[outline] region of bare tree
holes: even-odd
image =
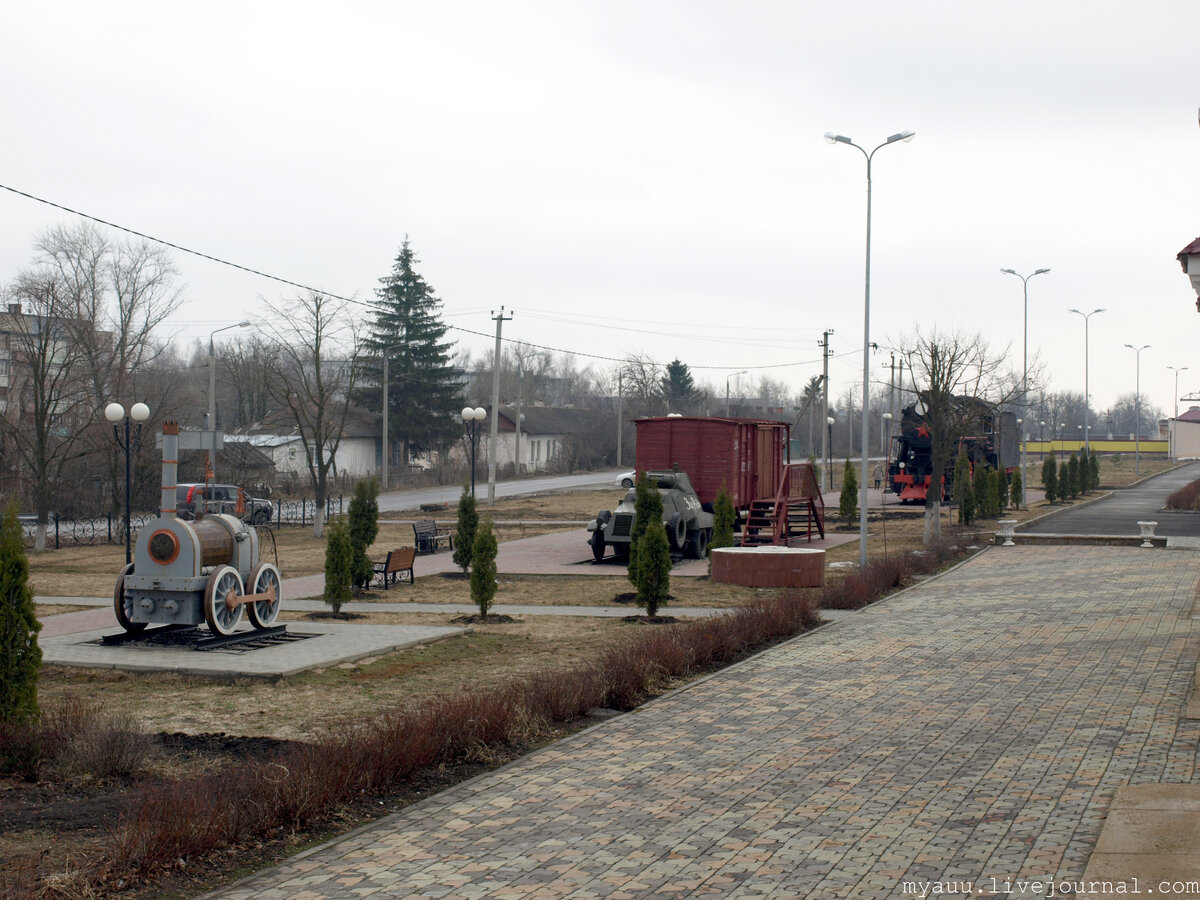
[[[47,230],[35,241],[35,267],[55,282],[62,334],[69,335],[83,364],[91,402],[98,411],[114,400],[127,406],[147,398],[133,395],[134,373],[150,365],[166,347],[153,333],[182,304],[182,291],[175,283],[179,273],[166,250],[145,240],[111,241],[95,226],[84,223],[72,229],[59,227]],[[111,511],[119,514],[122,453],[103,428],[90,433],[90,447],[104,462],[110,487]]]
[[[285,304],[271,304],[273,369],[269,380],[271,397],[287,410],[288,417],[295,426],[303,446],[311,486],[315,494],[314,537],[322,537],[328,482],[344,432],[349,408],[349,398],[356,386],[358,375],[358,334],[345,303],[318,293],[311,293]]]
[[[75,461],[89,452],[86,436],[97,431],[98,410],[91,399],[83,349],[74,338],[79,325],[70,319],[75,310],[55,272],[43,268],[21,273],[7,296],[15,305],[9,314],[12,345],[4,419],[6,437],[22,480],[29,486],[37,519],[34,550],[45,550],[48,517],[63,475]]]
[[[927,495],[923,540],[928,545],[940,538],[942,489],[938,479],[952,461],[959,439],[970,431],[979,420],[981,409],[1006,401],[1019,389],[1019,379],[1008,371],[1006,364],[1007,351],[993,352],[980,334],[967,335],[956,332],[941,332],[935,328],[926,333],[917,333],[911,338],[898,343],[909,367],[918,393],[918,405],[930,432],[933,480]]]
[[[270,342],[260,335],[256,334],[246,338],[223,342],[218,353],[217,383],[219,396],[224,397],[226,412],[222,418],[225,428],[247,425],[265,418],[271,406],[270,377],[272,366],[272,355]]]

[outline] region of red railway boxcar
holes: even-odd
[[[790,425],[774,420],[721,417],[670,416],[636,419],[636,467],[638,471],[669,470],[676,466],[687,474],[699,498],[709,509],[723,486],[730,495],[743,526],[743,543],[786,543],[790,537],[806,532],[811,540],[813,527],[823,536],[823,503],[810,464],[789,462]]]

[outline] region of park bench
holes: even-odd
[[[374,563],[374,577],[381,579],[381,585],[385,590],[389,588],[391,584],[403,580],[401,576],[407,572],[407,580],[411,585],[415,580],[413,565],[415,556],[415,549],[411,547],[403,547],[389,551],[384,561]]]
[[[430,519],[417,520],[413,525],[416,548],[417,552],[422,554],[435,552],[442,545],[453,550],[453,536],[449,527],[439,527],[434,520]]]

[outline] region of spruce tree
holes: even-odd
[[[352,599],[351,587],[353,574],[353,549],[348,528],[344,517],[339,516],[333,519],[326,531],[327,544],[325,564],[325,582],[323,598],[336,614],[340,613],[340,606]]]
[[[842,487],[839,499],[839,514],[845,517],[849,525],[856,518],[859,488],[856,474],[851,463],[847,458],[844,465]]]
[[[1053,452],[1046,457],[1043,463],[1042,472],[1042,479],[1045,496],[1048,503],[1052,504],[1059,500],[1057,470],[1057,462]]]
[[[635,485],[636,496],[635,503],[635,519],[631,534],[628,567],[628,578],[635,588],[638,584],[638,571],[641,539],[647,530],[653,527],[663,530],[665,538],[665,529],[663,525],[663,508],[661,496],[656,485],[649,480],[646,471],[641,471],[638,475]]]
[[[42,626],[35,616],[33,594],[28,583],[29,567],[15,504],[9,503],[0,526],[0,727],[16,730],[32,725],[38,717],[37,690],[42,654],[36,637]]]
[[[696,387],[688,366],[677,358],[666,365],[666,371],[660,381],[662,392],[671,412],[687,412],[700,393]]]
[[[476,531],[472,549],[470,584],[471,598],[479,610],[479,615],[485,617],[489,614],[497,588],[497,569],[496,560],[498,547],[490,518],[484,518],[480,522]]]
[[[441,320],[441,301],[415,268],[418,261],[406,236],[390,274],[380,280],[381,286],[372,302],[373,318],[368,338],[364,340],[365,357],[362,364],[362,384],[367,385],[354,396],[357,402],[370,409],[382,409],[383,353],[387,351],[389,375],[389,443],[398,448],[402,466],[416,453],[441,449],[460,434],[461,424],[458,415],[462,405],[459,372],[453,364],[453,344],[445,340],[448,328]]]
[[[366,590],[374,576],[374,565],[369,556],[368,551],[378,535],[378,523],[379,509],[378,504],[379,484],[377,479],[374,476],[357,481],[354,486],[354,494],[349,506],[348,515],[349,519],[348,531],[353,553],[352,580],[355,587]]]
[[[469,485],[464,484],[457,511],[457,525],[454,540],[453,562],[461,568],[466,575],[471,567],[475,539],[480,520],[475,497],[470,493]]]

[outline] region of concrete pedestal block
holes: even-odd
[[[753,587],[818,587],[822,585],[825,565],[824,550],[817,549],[765,546],[761,547],[729,547],[713,549],[711,556],[711,577],[714,582]]]

